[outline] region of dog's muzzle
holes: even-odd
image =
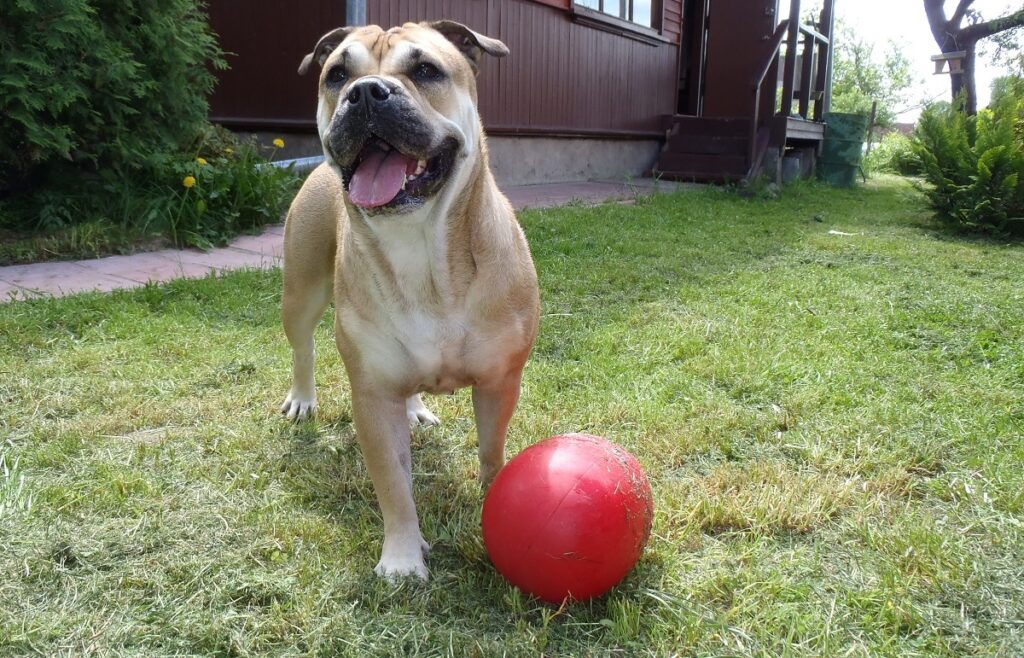
[[[344,185],[351,203],[364,209],[412,209],[439,191],[446,182],[460,145],[454,137],[440,137],[400,86],[375,76],[368,76],[356,82],[347,90],[331,124],[327,144],[329,152],[341,171]]]

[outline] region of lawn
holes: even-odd
[[[780,200],[748,199],[717,189],[638,199],[634,205],[581,206],[521,213],[540,273],[544,317],[510,432],[509,454],[555,432],[584,431],[606,436],[637,454],[654,487],[656,515],[651,542],[637,569],[604,599],[558,610],[518,594],[491,569],[480,538],[474,435],[468,391],[428,400],[443,425],[414,432],[415,482],[424,535],[432,545],[430,582],[389,585],[372,576],[381,538],[379,511],[353,436],[347,385],[326,321],[318,332],[321,413],[316,420],[293,426],[276,414],[288,386],[290,354],[278,318],[280,273],[251,272],[111,294],[0,305],[0,655],[453,655],[641,656],[646,655],[1023,655],[1024,634],[1024,246],[951,237],[932,228],[917,192],[900,179],[880,179],[852,192],[810,185],[788,188]]]

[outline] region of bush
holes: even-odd
[[[189,147],[204,128],[208,109],[206,97],[216,82],[208,67],[225,65],[200,3],[195,0],[167,0],[141,3],[124,0],[20,0],[6,3],[0,29],[0,131],[0,195],[54,178],[89,171],[112,170],[121,174],[162,165],[162,156]]]
[[[163,235],[175,244],[206,247],[223,242],[237,232],[278,219],[296,178],[291,171],[262,166],[263,158],[254,144],[243,144],[207,123],[207,97],[216,82],[210,69],[224,66],[220,50],[210,30],[201,0],[164,0],[152,3],[123,0],[19,0],[5,3],[0,28],[0,242],[0,261],[8,262],[53,257],[84,257],[125,250],[140,242],[155,244],[151,236]],[[187,175],[196,183],[188,189],[181,184]],[[119,235],[96,239],[107,232]]]
[[[1024,96],[1018,87],[1006,86],[1005,92],[995,97],[991,106],[971,118],[949,104],[936,104],[926,109],[919,120],[914,137],[914,151],[921,163],[922,171],[928,185],[922,188],[938,218],[957,228],[994,234],[1024,233]]]
[[[869,172],[885,172],[906,175],[914,175],[920,173],[920,165],[914,152],[911,138],[897,131],[893,131],[885,134],[879,142],[866,157],[864,163],[865,169]]]
[[[167,225],[161,229],[177,244],[206,248],[224,243],[235,234],[255,228],[268,221],[277,221],[298,181],[291,169],[270,166],[254,141],[240,143],[224,131],[211,131],[200,144],[193,159],[174,163],[175,181],[161,181],[161,186],[178,184],[166,213]],[[285,145],[279,138],[275,143],[275,149]]]

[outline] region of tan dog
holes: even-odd
[[[481,53],[505,56],[505,45],[451,21],[396,26],[386,32],[379,27],[339,28],[323,36],[299,67],[302,74],[314,60],[321,65],[317,121],[326,161],[309,176],[291,207],[285,229],[283,321],[293,352],[293,384],[281,411],[290,418],[302,418],[316,410],[313,330],[334,295],[336,341],[350,380],[355,431],[383,514],[385,540],[376,572],[383,576],[427,576],[423,542],[412,494],[409,422],[433,424],[439,421],[420,401],[421,392],[447,393],[470,385],[479,441],[480,481],[486,487],[504,463],[505,433],[519,396],[521,373],[536,336],[539,308],[537,281],[528,246],[510,205],[494,183],[478,111],[475,76]]]

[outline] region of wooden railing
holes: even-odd
[[[753,105],[748,156],[748,179],[756,173],[764,154],[759,135],[773,116],[793,117],[794,97],[797,102],[797,115],[801,118],[819,122],[829,109],[831,92],[831,41],[834,16],[834,0],[825,0],[821,16],[821,32],[800,22],[800,0],[792,0],[789,18],[780,22],[775,32],[769,39],[769,48],[762,67],[752,81]],[[762,120],[761,100],[765,79],[774,67],[782,56],[783,73],[781,101],[771,100],[777,106]],[[800,88],[796,90],[796,69],[798,61],[798,49],[800,57]],[[787,45],[784,57],[780,53],[783,42]],[[811,113],[811,101],[815,104]]]
[[[763,157],[763,150],[758,148],[758,135],[762,126],[760,118],[761,110],[761,100],[763,84],[767,75],[773,68],[773,64],[777,61],[782,42],[789,29],[789,20],[785,20],[780,23],[770,41],[771,47],[763,65],[753,81],[753,112],[751,120],[750,133],[748,143],[748,179],[752,176],[760,164],[761,157]]]

